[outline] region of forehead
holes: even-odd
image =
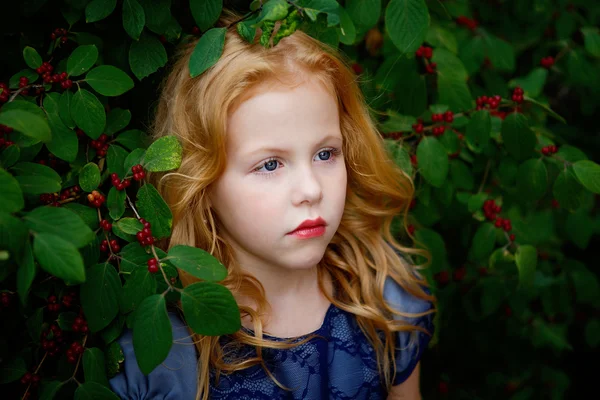
[[[292,88],[277,83],[269,82],[262,83],[252,89],[228,116],[227,131],[228,151],[239,152],[263,145],[291,145],[305,141],[317,141],[328,134],[336,134],[341,138],[338,106],[336,98],[328,92],[324,86],[316,81],[305,81]]]

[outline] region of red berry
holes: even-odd
[[[415,231],[415,229],[414,225],[410,224],[408,227],[408,231],[410,235],[413,235]]]
[[[149,265],[148,267],[148,271],[153,274],[158,272],[159,271],[159,267],[155,264],[153,265]]]
[[[509,235],[509,238],[511,242],[514,242],[515,240],[515,236],[516,235],[513,234]]]
[[[192,29],[192,34],[197,35],[201,34],[200,33],[200,29],[196,26],[195,25]]]

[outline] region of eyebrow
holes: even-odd
[[[279,153],[288,155],[290,152],[289,150],[272,147],[262,147],[247,153],[248,156],[252,156],[263,152],[274,153]],[[321,140],[316,144],[319,146],[326,142],[330,140],[337,140],[341,141],[343,140],[340,136],[328,135]]]

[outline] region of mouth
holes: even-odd
[[[307,231],[314,230],[317,228],[324,230],[324,229],[327,224],[325,220],[324,220],[320,217],[317,218],[313,220],[306,220],[301,223],[297,228],[287,234],[292,234],[297,233],[303,231]]]

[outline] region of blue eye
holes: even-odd
[[[271,158],[266,160],[262,165],[254,169],[254,172],[265,175],[271,175],[272,172],[276,171],[279,161],[277,158]],[[318,153],[319,160],[327,162],[334,162],[335,158],[341,154],[340,150],[336,148],[330,148],[322,150]],[[264,168],[266,172],[260,171]]]

